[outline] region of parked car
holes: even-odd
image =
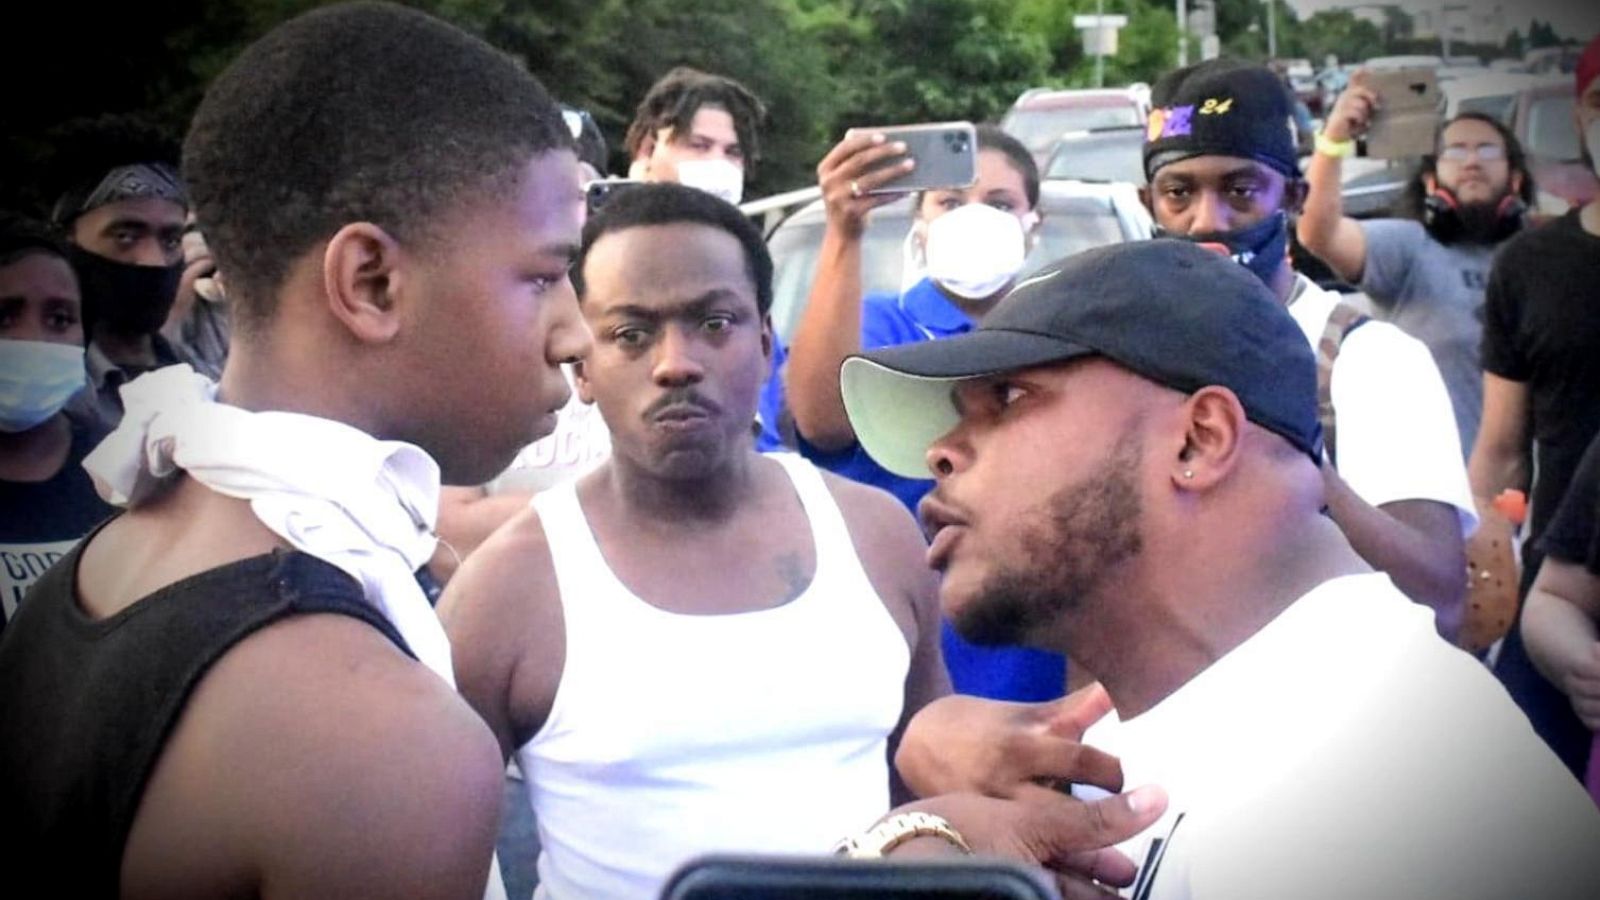
[[[1366,68],[1377,71],[1386,71],[1413,68],[1420,68],[1437,69],[1444,65],[1443,59],[1436,55],[1400,55],[1394,56],[1373,57],[1360,64]]]
[[[1046,179],[1065,179],[1098,183],[1127,183],[1141,186],[1145,181],[1142,162],[1142,148],[1146,129],[1137,125],[1083,131],[1069,132],[1061,136],[1042,174]]]
[[[1043,215],[1039,238],[1025,262],[1024,276],[1053,261],[1096,246],[1149,238],[1152,232],[1150,219],[1132,186],[1046,180],[1041,184],[1040,209]],[[786,219],[767,238],[774,265],[774,300],[771,313],[775,329],[785,342],[790,340],[807,300],[817,264],[825,223],[824,205],[818,200]],[[870,216],[863,241],[863,287],[866,292],[899,292],[907,238],[912,222],[911,198],[905,198],[875,210]]]
[[[1559,214],[1568,208],[1582,205],[1600,195],[1600,181],[1589,166],[1583,162],[1580,144],[1574,121],[1575,92],[1570,79],[1563,78],[1522,90],[1517,96],[1512,115],[1512,128],[1528,156],[1528,162],[1540,194],[1538,208],[1542,213]]]
[[[1067,90],[1032,89],[1023,93],[999,123],[1003,130],[1016,137],[1028,148],[1041,168],[1046,164],[1058,138],[1068,131],[1083,131],[1109,127],[1146,125],[1149,111],[1148,91],[1138,85],[1127,88]]]
[[[1538,76],[1505,72],[1494,72],[1487,74],[1453,80],[1442,84],[1441,89],[1446,101],[1445,118],[1450,119],[1463,112],[1478,112],[1492,116],[1509,126],[1512,122],[1517,94],[1524,89],[1546,83],[1548,79]]]

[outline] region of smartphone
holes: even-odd
[[[1444,102],[1433,70],[1427,67],[1367,73],[1365,85],[1379,96],[1379,104],[1365,138],[1366,156],[1387,159],[1403,159],[1434,153],[1437,128],[1441,120]]]
[[[876,189],[871,193],[895,193],[936,189],[967,187],[975,183],[977,175],[977,142],[975,128],[971,122],[944,122],[872,129],[884,134],[889,142],[903,142],[907,148],[906,155],[915,160],[916,165],[911,171]],[[905,157],[893,156],[875,165],[874,170],[899,163]]]
[[[646,183],[642,180],[614,178],[592,180],[583,185],[589,214],[597,213],[613,195],[620,191]]]
[[[1041,872],[1009,861],[968,857],[930,860],[866,860],[824,856],[810,857],[745,855],[709,855],[689,861],[676,871],[662,891],[661,900],[880,900],[1061,900],[1058,893]]]

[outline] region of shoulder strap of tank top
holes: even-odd
[[[794,486],[810,524],[817,556],[817,568],[819,575],[827,569],[840,564],[859,566],[859,561],[843,514],[819,470],[812,464],[796,453],[773,453],[768,455],[782,465]]]

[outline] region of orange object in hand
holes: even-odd
[[[1527,513],[1527,499],[1524,491],[1508,489],[1496,496],[1492,502],[1493,508],[1515,525],[1520,525],[1524,523]]]

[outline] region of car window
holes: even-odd
[[[820,219],[780,224],[767,241],[774,263],[774,299],[771,312],[774,328],[785,343],[790,342],[811,288],[824,231]],[[1049,263],[1083,250],[1125,240],[1121,225],[1110,209],[1094,201],[1070,200],[1063,204],[1044,203],[1045,215],[1039,238],[1024,264],[1023,277]],[[865,293],[897,293],[900,289],[906,235],[910,227],[909,203],[887,207],[874,213],[863,238],[863,284]]]
[[[1568,96],[1554,96],[1536,100],[1529,106],[1527,151],[1542,158],[1565,161],[1579,159],[1581,154],[1577,135],[1573,122],[1574,97]]]
[[[1085,250],[1126,240],[1120,224],[1109,208],[1084,208],[1065,211],[1053,211],[1046,214],[1039,238],[1024,264],[1023,277],[1050,263]]]
[[[1131,129],[1109,134],[1099,134],[1063,141],[1057,148],[1048,165],[1046,177],[1101,182],[1127,182],[1135,184],[1144,184],[1141,147],[1143,139],[1143,130]]]
[[[1516,94],[1489,95],[1467,98],[1460,101],[1456,111],[1456,115],[1463,113],[1479,113],[1491,116],[1500,121],[1510,123]]]
[[[1013,110],[1005,128],[1034,152],[1049,148],[1064,132],[1090,130],[1101,128],[1142,125],[1137,110],[1131,104],[1123,106],[1101,106],[1030,110]]]

